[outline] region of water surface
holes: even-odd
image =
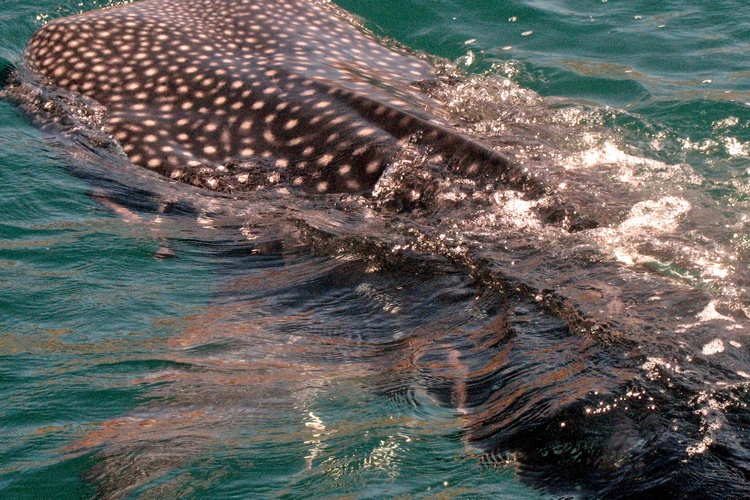
[[[558,195],[582,211],[579,222],[557,213],[542,224],[528,201],[498,189],[473,202],[460,182],[448,182],[434,194],[442,203],[403,213],[358,199],[283,198],[269,192],[239,203],[169,186],[125,166],[106,180],[107,162],[50,131],[42,132],[13,104],[0,100],[0,382],[0,491],[9,498],[173,497],[364,498],[537,498],[564,495],[623,495],[644,462],[650,469],[638,487],[649,493],[676,479],[694,497],[716,488],[741,499],[747,480],[748,298],[747,185],[750,147],[747,37],[750,19],[742,2],[562,2],[342,1],[336,3],[358,15],[376,33],[449,60],[476,77],[444,88],[441,96],[468,132],[485,136],[558,181]],[[6,0],[0,9],[0,59],[20,64],[25,41],[47,20],[121,2]],[[121,211],[111,200],[128,200],[130,213]],[[155,207],[166,198],[171,208],[161,214]],[[159,258],[166,247],[176,258]]]

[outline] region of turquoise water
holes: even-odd
[[[402,371],[414,370],[375,335],[385,327],[406,335],[453,322],[470,331],[482,324],[472,303],[498,301],[478,293],[461,273],[423,273],[417,281],[404,271],[371,270],[368,263],[326,258],[285,234],[262,228],[253,244],[238,243],[225,233],[182,218],[162,222],[151,212],[134,221],[119,216],[93,196],[91,183],[70,173],[77,159],[60,151],[66,144],[34,127],[14,105],[0,100],[0,445],[0,496],[10,498],[83,498],[128,495],[137,498],[541,498],[547,494],[518,479],[513,466],[480,458],[461,433],[466,421],[425,382],[403,391]],[[733,228],[695,236],[706,250],[704,265],[721,267],[725,260],[711,260],[712,241],[734,248],[740,264],[747,261],[748,236],[744,232],[750,174],[750,13],[743,1],[557,1],[343,0],[336,3],[361,17],[375,33],[454,62],[471,73],[497,73],[545,97],[560,97],[584,103],[599,138],[579,151],[590,129],[578,122],[557,122],[548,132],[558,137],[567,125],[578,150],[570,158],[629,163],[633,175],[678,165],[700,177],[697,186],[685,176],[654,176],[643,188],[666,193],[694,189],[706,207],[724,214]],[[0,61],[20,63],[25,42],[46,20],[120,2],[47,0],[4,0],[0,8]],[[166,240],[177,259],[155,258]],[[729,284],[744,294],[740,278]],[[381,357],[393,366],[379,367]]]

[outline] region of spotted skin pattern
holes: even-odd
[[[406,140],[415,137],[459,158],[470,173],[492,164],[512,181],[521,175],[510,171],[504,156],[450,130],[437,118],[439,105],[418,91],[415,83],[436,79],[433,67],[420,59],[387,47],[356,28],[336,9],[317,0],[146,0],[57,20],[42,27],[30,40],[25,57],[29,68],[51,84],[93,98],[107,108],[107,125],[132,162],[181,181],[199,173],[206,187],[240,189],[252,177],[238,165],[262,166],[284,172],[294,184],[307,186],[318,192],[359,192],[370,189]]]

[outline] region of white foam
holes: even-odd
[[[498,207],[496,213],[487,214],[491,220],[487,221],[491,223],[499,221],[506,225],[518,228],[525,228],[536,231],[541,231],[542,224],[533,209],[536,205],[536,201],[531,201],[520,198],[517,192],[511,191],[499,191],[493,194],[493,200]]]
[[[711,153],[721,149],[723,147],[725,153],[731,157],[745,157],[750,156],[750,142],[742,142],[734,137],[728,136],[715,139],[705,139],[695,142],[685,138],[681,142],[684,151],[694,151],[704,153]]]
[[[750,144],[741,142],[735,138],[731,137],[726,137],[722,139],[722,141],[728,155],[732,157],[744,156],[748,156],[750,152]]]
[[[698,185],[704,180],[692,170],[691,166],[683,163],[677,164],[669,164],[661,161],[626,153],[615,143],[611,141],[605,141],[600,144],[600,138],[596,135],[584,134],[582,138],[584,144],[588,144],[590,148],[572,157],[566,168],[570,169],[609,170],[616,179],[623,183],[638,186],[656,179],[662,182],[669,181]],[[655,139],[651,145],[654,150],[661,149],[659,141]]]
[[[672,232],[677,226],[678,219],[689,211],[691,207],[690,203],[686,200],[682,198],[674,196],[667,196],[656,200],[648,200],[640,202],[633,206],[627,219],[620,224],[620,230],[625,233],[630,233],[639,232],[646,229],[660,233]]]
[[[660,171],[670,168],[667,164],[663,162],[629,154],[623,151],[613,141],[606,141],[601,145],[587,150],[581,153],[574,164],[581,167],[586,168],[598,167],[602,165],[611,165],[619,167],[619,181],[629,183],[635,182],[635,168],[643,169],[646,171]]]
[[[591,232],[604,251],[609,253],[622,263],[628,265],[653,261],[654,259],[637,251],[637,245],[647,239],[652,239],[656,236],[673,233],[677,228],[680,218],[690,210],[691,206],[687,200],[674,196],[668,196],[655,200],[648,200],[640,202],[632,207],[627,218],[617,226],[612,228],[601,228]]]

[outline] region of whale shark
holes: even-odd
[[[637,248],[670,259],[677,229],[701,227],[688,217],[689,201],[673,196],[635,201],[615,191],[609,178],[603,188],[571,169],[535,171],[461,125],[433,90],[443,77],[429,58],[373,36],[353,17],[324,0],[144,0],[49,22],[33,36],[26,51],[26,66],[42,84],[79,94],[103,106],[103,130],[117,140],[129,161],[175,181],[223,193],[251,192],[242,202],[263,197],[264,179],[273,178],[318,194],[365,193],[429,178],[430,162],[413,162],[424,171],[400,172],[405,159],[441,156],[440,164],[458,175],[459,182],[421,188],[435,191],[432,217],[393,217],[356,197],[336,197],[336,213],[303,196],[277,203],[265,219],[252,204],[241,227],[243,236],[275,223],[288,238],[320,255],[361,259],[363,277],[378,269],[448,269],[467,282],[459,297],[471,297],[455,316],[466,315],[469,328],[419,324],[412,335],[372,363],[386,373],[414,370],[415,383],[460,412],[467,444],[486,452],[485,460],[519,462],[519,475],[552,491],[584,497],[628,498],[641,495],[745,498],[750,490],[747,468],[747,352],[740,334],[749,326],[740,301],[724,300],[714,281],[679,277],[679,267],[632,261],[643,256],[627,252],[637,230],[650,231],[657,249]],[[562,200],[591,199],[590,219],[574,217],[587,207],[559,203],[548,193],[557,178]],[[198,329],[210,346],[220,334],[209,313],[209,327]],[[316,296],[318,286],[304,294],[290,285],[294,305]],[[366,279],[351,286],[353,293],[374,297]],[[132,444],[124,433],[111,449],[114,456]],[[216,382],[189,373],[189,383],[212,388]],[[244,304],[223,310],[229,317],[254,310]],[[348,269],[323,282],[341,285],[352,272]],[[173,426],[166,418],[153,442]],[[278,314],[294,324],[298,310]],[[116,468],[101,467],[105,476],[116,476]],[[494,187],[470,182],[466,179],[490,180]],[[280,205],[295,205],[292,215]],[[265,252],[253,246],[251,255]]]
[[[449,155],[457,168],[471,173],[489,171],[511,183],[530,186],[535,182],[523,172],[516,171],[504,155],[448,128],[441,118],[439,105],[418,90],[438,77],[430,63],[395,47],[382,44],[346,20],[346,14],[327,3],[305,0],[241,0],[232,2],[208,0],[145,0],[49,22],[32,37],[26,53],[27,67],[53,85],[94,99],[107,109],[106,125],[132,162],[175,179],[220,191],[240,191],[252,188],[257,171],[271,171],[292,183],[321,193],[369,191],[406,142],[421,142]]]

